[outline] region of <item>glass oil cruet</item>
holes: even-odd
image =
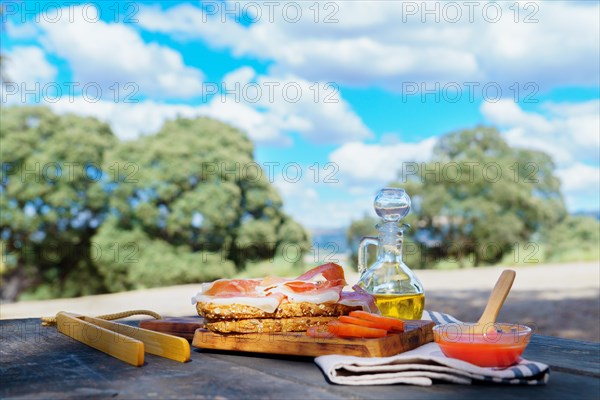
[[[421,319],[424,305],[424,292],[422,284],[414,273],[403,263],[402,256],[403,230],[408,226],[399,222],[410,212],[411,202],[410,198],[403,188],[383,188],[377,194],[374,201],[374,208],[381,220],[376,226],[378,230],[378,237],[363,237],[360,242],[358,250],[358,268],[360,276],[358,285],[374,296],[382,315],[405,319]],[[377,260],[367,268],[368,250],[369,244],[377,247]]]

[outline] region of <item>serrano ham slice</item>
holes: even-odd
[[[358,285],[353,286],[354,292],[342,292],[338,303],[343,305],[352,306],[360,306],[365,311],[372,313],[379,314],[380,312],[375,302],[374,297],[367,292]]]
[[[339,300],[341,291],[346,284],[343,268],[335,263],[329,263],[314,268],[295,279],[275,285],[267,289],[270,293],[283,293],[289,301],[294,302],[304,302],[316,304],[335,303]]]
[[[192,304],[201,303],[211,303],[217,305],[233,305],[238,304],[255,307],[265,312],[271,313],[275,311],[285,296],[279,293],[267,293],[262,289],[264,282],[260,280],[230,279],[222,279],[209,283],[202,284],[201,289],[192,299]]]
[[[204,295],[215,296],[222,296],[220,297],[248,294],[252,295],[257,292],[256,288],[261,284],[261,280],[239,279],[221,279],[210,283],[205,283],[206,287],[202,289]]]

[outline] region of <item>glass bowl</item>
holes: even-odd
[[[451,323],[438,325],[433,328],[434,340],[439,345],[441,350],[447,357],[459,359],[481,367],[507,367],[519,361],[521,355],[529,342],[532,332],[531,328],[524,325],[501,323],[488,324],[482,327],[476,324]]]

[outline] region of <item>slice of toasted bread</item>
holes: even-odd
[[[331,303],[317,304],[306,302],[296,302],[298,303],[284,301],[279,306],[275,312],[269,313],[255,307],[241,304],[223,305],[205,302],[197,302],[196,307],[199,315],[211,320],[232,320],[256,318],[283,318],[306,317],[333,317],[342,315],[346,315],[351,311],[363,309],[359,306],[348,306],[336,303]]]
[[[305,332],[309,326],[324,325],[333,320],[338,319],[335,317],[294,317],[292,318],[254,318],[234,320],[217,320],[205,319],[205,327],[211,331],[223,333],[263,333],[286,332]]]

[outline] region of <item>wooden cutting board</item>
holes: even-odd
[[[203,318],[199,317],[187,317],[175,318],[170,317],[159,320],[144,320],[139,323],[141,328],[152,330],[185,338],[191,341],[193,339],[195,331],[203,326]]]
[[[146,329],[155,330],[187,338],[192,340],[192,346],[203,349],[224,350],[274,354],[308,356],[317,356],[331,354],[339,354],[369,357],[383,357],[398,354],[413,349],[433,340],[432,328],[435,324],[431,321],[406,321],[406,331],[401,333],[394,333],[382,338],[315,338],[307,336],[304,332],[276,333],[222,334],[211,332],[202,328],[202,318],[170,318],[165,320],[142,321],[139,325]]]

